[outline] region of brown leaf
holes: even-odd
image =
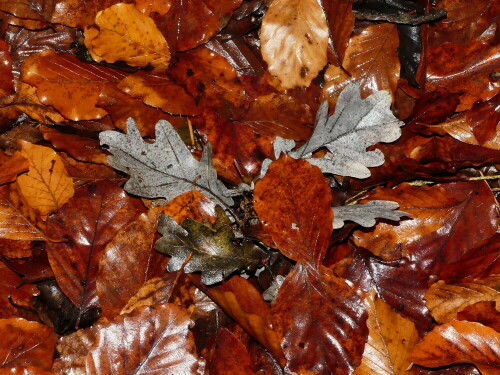
[[[410,321],[402,317],[388,305],[379,298],[373,290],[365,299],[365,303],[368,313],[368,317],[367,324],[369,331],[368,341],[365,347],[361,365],[354,371],[353,375],[384,375],[411,374],[405,371],[412,365],[409,358],[414,346],[419,340],[418,332],[414,324]]]
[[[2,96],[12,94],[14,91],[14,87],[12,69],[12,60],[9,51],[9,46],[4,40],[0,39],[0,61],[2,61],[0,68],[0,95]]]
[[[194,48],[207,41],[218,31],[224,27],[230,18],[232,13],[242,2],[242,0],[182,0],[178,1],[173,1],[171,9],[165,15],[155,14],[150,14],[160,30],[166,37],[168,44],[172,51],[184,51]]]
[[[107,164],[106,158],[106,154],[102,151],[98,140],[74,134],[63,132],[66,130],[72,130],[68,127],[62,128],[54,128],[43,125],[39,127],[39,128],[45,140],[51,142],[54,148],[65,151],[76,159],[82,161],[103,164]]]
[[[468,306],[457,314],[457,320],[463,320],[477,322],[490,327],[500,333],[500,313],[496,307],[496,303],[492,301],[483,301]]]
[[[46,238],[43,232],[40,228],[41,220],[38,214],[26,204],[24,199],[19,193],[15,185],[7,185],[0,188],[0,237],[5,239],[30,241],[33,240],[45,240]]]
[[[74,55],[59,53],[49,50],[31,56],[24,61],[21,74],[21,80],[37,87],[37,96],[43,104],[51,105],[65,117],[75,121],[87,119],[100,119],[108,113],[102,109],[96,107],[99,96],[106,85],[114,85],[124,78],[125,74],[115,70],[102,66],[86,64],[80,61]]]
[[[206,220],[213,224],[216,220],[215,203],[210,200],[201,193],[195,190],[191,191],[178,196],[163,206],[158,206],[154,208],[158,216],[162,214],[172,217],[178,224],[182,224],[185,219],[190,218],[200,222]]]
[[[87,26],[93,23],[98,11],[105,9],[119,2],[128,3],[128,0],[87,0],[83,2],[78,0],[58,0],[51,18],[49,22],[56,23],[60,23],[65,25],[82,29]]]
[[[391,260],[407,257],[411,260],[417,262],[421,268],[436,273],[440,271],[444,265],[458,260],[468,251],[495,234],[497,217],[494,199],[487,184],[477,181],[436,185],[431,187],[414,187],[408,184],[402,184],[394,189],[379,188],[369,199],[381,199],[399,202],[401,210],[408,213],[411,218],[397,223],[378,223],[373,231],[355,231],[354,240],[356,244],[365,248],[384,259]]]
[[[29,206],[36,210],[43,216],[58,210],[74,195],[73,180],[69,176],[59,156],[51,149],[47,147],[32,144],[24,141],[20,141],[22,148],[21,153],[29,162],[29,169],[28,173],[19,176],[17,180],[20,189]]]
[[[428,367],[437,367],[457,363],[472,363],[476,365],[483,375],[492,375],[497,374],[500,366],[500,334],[494,330],[481,324],[473,322],[457,321],[453,321],[438,326],[425,336],[423,340],[415,346],[411,359],[414,363]]]
[[[344,280],[333,275],[330,271],[323,268],[316,270],[308,266],[298,263],[287,277],[281,287],[277,298],[272,306],[271,313],[273,327],[281,341],[281,345],[288,361],[286,369],[291,372],[302,374],[350,374],[360,363],[368,331],[366,325],[367,313],[362,301]]]
[[[274,356],[277,361],[283,364],[284,360],[283,354],[277,337],[268,320],[269,311],[269,307],[262,298],[261,293],[251,284],[246,280],[239,276],[234,276],[228,280],[224,281],[221,285],[213,287],[207,289],[199,283],[196,284],[232,318]]]
[[[332,196],[326,179],[318,168],[303,160],[297,160],[285,155],[275,162],[271,163],[265,177],[256,184],[254,191],[254,207],[265,230],[269,234],[276,245],[284,255],[294,260],[309,264],[316,268],[322,262],[332,230],[333,213],[331,207]]]
[[[0,346],[0,367],[6,367],[24,365],[39,367],[46,370],[51,369],[57,336],[51,328],[36,322],[32,322],[19,318],[12,318],[10,319],[0,319],[0,332],[2,339]]]
[[[166,40],[157,28],[152,19],[142,13],[132,4],[119,3],[97,13],[95,20],[95,25],[85,28],[85,44],[94,60],[98,62],[105,61],[111,63],[118,61],[123,61],[132,67],[144,67],[150,64],[163,70],[167,69],[170,58],[170,54]]]
[[[0,375],[54,375],[54,373],[53,372],[44,370],[38,367],[29,366],[25,367],[23,366],[16,366],[6,369],[0,369]]]
[[[343,89],[350,83],[354,81],[354,78],[349,76],[343,69],[334,65],[330,65],[327,69],[324,74],[325,84],[322,91],[322,99],[327,100],[333,108],[337,102],[339,96]]]
[[[18,175],[29,170],[29,161],[19,152],[14,153],[11,157],[6,154],[0,151],[0,185],[3,184],[15,181]]]
[[[172,5],[170,0],[136,0],[135,5],[141,12],[148,16],[153,12],[157,13],[163,16],[168,12]]]
[[[63,291],[80,310],[80,313],[99,306],[99,302],[96,287],[96,277],[101,256],[106,246],[120,230],[135,219],[145,210],[140,200],[127,196],[122,189],[110,182],[105,181],[80,188],[69,202],[47,221],[47,232],[54,237],[67,239],[65,243],[50,243],[47,247],[49,260],[59,285]]]
[[[325,15],[321,6],[317,0],[275,0],[270,5],[262,21],[260,32],[261,51],[263,58],[268,65],[268,71],[280,81],[280,88],[288,89],[300,86],[308,87],[312,81],[327,62],[328,28]]]
[[[2,276],[0,279],[0,319],[11,318],[16,318],[20,316],[18,309],[10,302],[19,301],[31,301],[32,297],[38,294],[38,290],[33,284],[26,284],[19,287],[22,281],[18,274],[10,269],[5,263],[0,262],[0,273]]]
[[[118,84],[118,88],[135,98],[141,99],[147,104],[151,106],[157,107],[168,113],[173,114],[187,115],[192,116],[201,114],[192,96],[188,94],[182,86],[178,85],[166,76],[155,73],[144,73],[140,71],[125,78]]]
[[[465,45],[459,45],[449,42],[445,42],[441,45],[437,47],[429,47],[427,61],[427,81],[426,90],[433,90],[439,87],[444,87],[455,93],[461,93],[461,102],[456,111],[462,111],[471,108],[476,101],[485,101],[495,96],[500,90],[500,85],[499,81],[491,80],[489,74],[496,70],[500,62],[500,46],[477,41],[473,41]]]
[[[329,26],[330,34],[331,39],[328,46],[329,62],[338,66],[341,66],[349,40],[354,27],[354,15],[352,9],[352,0],[333,0],[326,1],[322,0],[322,4],[325,11]]]
[[[389,91],[393,96],[396,90],[399,77],[400,65],[397,51],[399,44],[399,40],[395,24],[384,23],[367,27],[359,34],[351,37],[345,55],[343,63],[344,68],[361,84],[361,92],[363,98],[368,96],[377,91],[384,90]]]
[[[147,215],[141,214],[137,219],[121,229],[106,246],[99,261],[99,269],[96,281],[96,286],[103,314],[110,320],[114,318],[143,285],[148,277],[149,269],[153,266],[152,262],[156,263],[162,258],[153,249],[153,242],[156,231],[156,222],[151,220]]]
[[[190,323],[188,315],[183,309],[171,304],[164,304],[151,307],[142,307],[129,314],[119,316],[117,319],[99,330],[96,342],[87,357],[86,368],[89,375],[97,374],[101,375],[112,374],[116,375],[161,373],[170,374],[195,374],[198,366],[198,360],[192,335],[188,328]],[[124,362],[123,358],[128,358]]]
[[[471,282],[456,284],[447,284],[442,281],[437,282],[430,287],[425,296],[426,304],[435,320],[440,323],[446,323],[456,318],[458,313],[467,306],[482,301],[493,301],[500,304],[500,276],[492,276],[486,279],[471,281]]]
[[[252,363],[248,352],[243,344],[235,335],[225,328],[220,328],[216,334],[216,340],[214,346],[214,352],[210,359],[209,365],[210,373],[221,375],[254,375],[255,373],[251,367]]]

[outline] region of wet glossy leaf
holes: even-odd
[[[387,90],[392,95],[395,93],[399,77],[400,65],[397,51],[399,44],[396,28],[394,24],[386,23],[367,27],[358,35],[351,37],[349,44],[346,50],[343,66],[360,84],[362,97],[366,97],[381,90]]]
[[[37,87],[37,96],[43,104],[51,105],[64,116],[69,119],[76,121],[87,119],[99,119],[108,114],[104,110],[96,107],[99,95],[106,85],[114,85],[125,77],[125,73],[102,66],[86,64],[80,61],[74,55],[55,53],[52,49],[32,56],[25,60],[22,67],[21,80]]]
[[[96,287],[103,313],[108,319],[112,319],[119,313],[129,300],[142,286],[148,277],[150,270],[159,260],[152,248],[156,224],[147,215],[141,214],[136,220],[121,229],[106,246],[99,261],[99,270],[96,278]]]
[[[9,51],[9,46],[4,40],[0,39],[0,59],[2,62],[0,69],[0,93],[2,96],[12,94],[14,91],[14,87],[12,69],[12,60]]]
[[[209,198],[221,203],[225,206],[234,204],[230,192],[218,179],[211,160],[211,149],[210,145],[205,146],[202,158],[199,162],[194,158],[171,125],[165,121],[158,122],[156,126],[156,142],[152,144],[143,141],[133,120],[129,119],[127,126],[127,135],[112,131],[101,132],[100,137],[101,144],[110,146],[110,151],[112,155],[108,157],[108,161],[111,166],[130,175],[131,179],[125,185],[126,191],[141,196],[149,198],[165,197],[168,201],[186,192],[193,190],[198,190]]]
[[[271,313],[273,326],[279,338],[287,361],[286,369],[291,372],[305,374],[309,373],[320,374],[349,374],[359,365],[368,333],[366,325],[367,313],[362,301],[353,290],[346,284],[344,280],[335,276],[328,270],[322,268],[315,270],[305,265],[298,263],[285,280],[271,309]]]
[[[19,310],[11,303],[15,301],[31,301],[32,297],[38,294],[38,291],[34,285],[28,284],[18,287],[22,281],[22,278],[15,272],[10,269],[4,262],[0,262],[0,270],[2,277],[0,280],[0,319],[15,318],[19,316]]]
[[[319,169],[302,160],[296,160],[288,156],[282,156],[278,161],[271,163],[266,176],[257,183],[254,192],[254,208],[265,229],[281,252],[291,259],[317,267],[322,261],[325,254],[332,229],[331,225],[333,217],[331,207],[331,193],[325,178]]]
[[[216,341],[214,345],[214,352],[211,357],[209,363],[210,372],[215,374],[226,375],[254,375],[255,373],[251,367],[252,363],[247,350],[238,338],[228,330],[224,328],[220,328],[216,334]]]
[[[425,296],[426,304],[435,320],[440,323],[446,323],[456,318],[457,314],[467,306],[482,301],[492,301],[497,302],[500,306],[500,276],[492,276],[485,279],[456,284],[447,284],[441,281],[434,284],[430,287]]]
[[[327,62],[328,27],[325,15],[319,2],[315,0],[275,0],[271,4],[263,19],[260,34],[262,56],[268,65],[268,71],[280,81],[280,87],[286,89],[303,86],[307,87]]]
[[[361,365],[354,371],[353,375],[396,375],[405,373],[410,366],[411,362],[409,358],[414,345],[419,341],[419,336],[414,324],[410,321],[402,317],[378,297],[373,290],[364,301],[368,312],[367,324],[369,331],[368,340],[366,344]]]
[[[121,60],[134,67],[144,67],[149,64],[162,69],[167,69],[170,58],[170,53],[164,37],[156,27],[152,19],[142,13],[132,4],[119,3],[97,13],[95,20],[95,24],[85,29],[85,44],[95,61],[99,62],[104,61],[111,63]]]
[[[490,327],[494,329],[498,332],[500,331],[500,311],[498,311],[496,307],[496,303],[491,301],[485,301],[481,302],[478,302],[472,305],[467,306],[467,307],[457,314],[457,320],[463,320],[477,322]]]
[[[444,265],[458,260],[468,251],[495,234],[497,217],[495,205],[491,192],[486,184],[482,182],[465,182],[461,183],[444,184],[428,187],[413,187],[407,184],[403,184],[394,189],[380,189],[369,199],[379,199],[392,200],[400,203],[400,209],[410,214],[411,219],[404,220],[398,224],[379,223],[373,231],[364,233],[357,230],[353,238],[356,244],[365,248],[382,258],[392,260],[407,257],[419,263],[421,268],[435,273],[439,271]],[[483,207],[479,212],[478,207]],[[475,225],[471,226],[472,221]]]
[[[414,363],[429,367],[437,367],[455,363],[472,363],[476,365],[483,375],[493,375],[498,372],[500,365],[500,334],[493,329],[474,322],[456,321],[452,321],[438,326],[425,336],[423,340],[415,346],[411,359]]]
[[[354,15],[352,11],[352,0],[335,0],[331,1],[321,1],[327,17],[331,40],[329,42],[328,51],[329,62],[338,66],[341,66],[350,37],[354,27]]]
[[[240,246],[234,244],[235,237],[230,225],[229,219],[222,209],[218,209],[218,219],[213,229],[194,220],[187,218],[180,227],[171,217],[163,215],[159,218],[158,230],[163,236],[155,245],[156,250],[171,256],[167,270],[170,272],[179,270],[183,268],[186,273],[201,271],[201,281],[207,285],[219,282],[236,270],[254,270],[265,255],[259,247],[248,241],[243,242]]]
[[[364,227],[370,227],[376,225],[376,218],[381,218],[394,221],[399,221],[404,216],[408,216],[407,212],[397,211],[399,204],[395,202],[387,201],[371,201],[364,204],[358,204],[335,207],[333,208],[334,214],[333,228],[338,229],[343,227],[345,221],[352,221]]]
[[[47,232],[54,237],[67,239],[65,243],[51,243],[47,248],[50,263],[60,286],[63,291],[79,309],[81,314],[92,308],[99,307],[99,302],[96,287],[96,279],[100,259],[106,246],[121,229],[138,217],[140,213],[145,211],[142,204],[139,200],[126,195],[122,189],[110,182],[100,182],[79,189],[68,203],[47,221],[48,228]]]
[[[29,169],[28,173],[19,176],[17,180],[21,191],[29,206],[36,210],[43,216],[58,210],[74,195],[73,180],[69,176],[59,156],[51,149],[47,147],[35,145],[25,141],[21,141],[22,148],[21,153],[29,162]]]
[[[28,366],[27,367],[21,366],[16,366],[6,369],[0,369],[0,375],[54,375],[55,373],[48,371],[42,369],[38,367]]]
[[[39,367],[46,370],[51,369],[57,336],[51,328],[36,322],[32,322],[19,318],[12,318],[10,319],[0,319],[0,333],[2,337],[2,342],[0,345],[0,367],[6,367],[22,365],[29,365]]]
[[[110,374],[123,375],[132,373],[136,374],[167,373],[183,375],[195,374],[198,366],[198,360],[192,335],[188,328],[190,323],[188,315],[183,309],[171,304],[164,304],[151,307],[142,307],[129,314],[119,316],[116,320],[110,323],[99,330],[95,344],[87,357],[87,374],[97,374],[101,375]],[[125,356],[128,361],[122,361]]]
[[[400,126],[404,124],[395,118],[390,109],[390,99],[388,93],[384,91],[378,91],[365,99],[361,99],[358,84],[353,83],[348,85],[339,96],[335,112],[332,116],[328,117],[328,105],[324,103],[318,111],[316,119],[316,126],[313,134],[307,142],[297,150],[290,153],[293,158],[306,158],[311,164],[316,165],[325,173],[330,173],[359,178],[365,178],[371,176],[368,167],[375,167],[384,163],[384,155],[380,150],[366,151],[366,148],[379,142],[392,142],[401,136]],[[312,153],[325,146],[333,155],[328,155],[323,158],[311,158]]]

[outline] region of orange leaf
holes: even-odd
[[[354,372],[353,375],[387,375],[410,374],[412,372],[406,372],[412,362],[408,359],[414,346],[419,340],[418,332],[413,322],[404,318],[400,315],[381,299],[372,290],[365,300],[365,305],[367,306],[368,316],[367,325],[369,329],[368,341],[365,347],[361,364]]]
[[[33,284],[25,284],[20,287],[19,286],[23,280],[17,273],[13,271],[4,263],[0,261],[0,275],[2,275],[0,279],[0,319],[19,317],[19,311],[11,302],[27,301],[31,301],[33,297],[39,293],[38,289]],[[29,303],[23,303],[23,305],[29,306]]]
[[[215,336],[216,341],[214,345],[214,352],[210,359],[209,363],[210,373],[221,375],[253,375],[257,374],[251,368],[252,363],[247,350],[241,341],[231,332],[227,329],[222,327],[217,332]]]
[[[11,157],[2,152],[0,152],[0,185],[5,183],[12,182],[16,180],[18,174],[28,171],[29,167],[29,163],[27,159],[18,152],[14,153]]]
[[[285,155],[275,162],[271,163],[265,177],[256,184],[254,192],[254,208],[266,231],[283,254],[294,260],[310,264],[317,267],[322,261],[326,251],[332,230],[333,213],[331,208],[332,196],[326,179],[320,169],[303,160],[297,160]]]
[[[134,4],[119,3],[97,13],[94,25],[85,29],[85,44],[95,61],[99,62],[104,61],[113,63],[119,60],[125,62],[129,65],[139,67],[150,65],[167,69],[170,58],[170,53],[166,40],[154,24],[153,20],[139,11]]]
[[[437,282],[430,287],[425,296],[426,304],[435,320],[440,323],[448,322],[456,318],[457,314],[467,306],[482,301],[496,301],[500,306],[500,275],[496,276],[494,275],[485,279],[472,281],[466,283],[452,284],[448,285],[442,281]]]
[[[170,0],[136,0],[135,3],[136,8],[146,15],[149,16],[153,12],[157,13],[163,16],[168,12],[172,5]]]
[[[400,69],[399,59],[397,55],[397,51],[399,44],[399,40],[395,24],[384,23],[367,27],[359,34],[351,37],[349,44],[346,51],[343,66],[361,85],[361,90],[363,99],[376,91],[385,90],[389,91],[393,96],[396,91]]]
[[[65,117],[71,120],[78,121],[87,119],[99,119],[105,116],[108,112],[96,107],[99,96],[106,85],[114,85],[126,76],[120,71],[101,66],[83,63],[72,54],[56,53],[53,49],[29,56],[23,63],[21,70],[21,80],[37,87],[37,95],[41,103],[52,106]]]
[[[327,21],[322,8],[317,0],[275,0],[270,5],[262,21],[260,36],[262,56],[268,65],[268,71],[280,81],[280,88],[289,89],[298,86],[308,87],[312,81],[327,62],[327,47],[329,35]]]
[[[69,176],[60,158],[51,148],[35,145],[25,141],[19,141],[22,147],[21,155],[27,158],[30,164],[28,173],[19,176],[17,180],[21,191],[28,204],[42,215],[47,215],[61,208],[74,194],[73,181]]]
[[[182,224],[185,219],[190,218],[200,222],[207,220],[212,223],[215,223],[216,218],[215,203],[210,200],[198,191],[192,190],[181,195],[168,202],[165,206],[158,206],[154,208],[157,215],[163,214],[172,217],[178,224]]]
[[[6,369],[0,369],[0,375],[55,375],[55,373],[48,371],[42,369],[38,367],[29,366],[25,367],[23,366],[15,366],[17,367],[13,367]]]
[[[28,365],[39,367],[46,370],[51,369],[57,336],[52,328],[36,322],[29,321],[19,318],[12,318],[10,319],[0,319],[0,334],[2,338],[0,345],[0,367],[16,366],[21,365],[25,366]]]
[[[412,361],[417,364],[428,367],[438,367],[458,363],[472,363],[476,365],[483,375],[494,375],[499,373],[500,367],[500,333],[479,323],[454,320],[448,323],[435,327],[431,332],[426,335],[422,341],[415,346],[412,356]]]

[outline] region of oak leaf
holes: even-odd
[[[219,282],[236,270],[250,270],[255,269],[264,256],[264,252],[257,246],[246,240],[241,246],[234,244],[235,236],[230,226],[230,220],[220,207],[215,209],[218,211],[218,217],[213,229],[192,219],[188,218],[179,226],[170,216],[162,215],[159,220],[158,231],[164,236],[154,244],[157,250],[171,256],[167,270],[171,272],[180,270],[183,266],[186,273],[201,271],[201,281],[207,285]]]
[[[43,216],[51,213],[61,208],[74,194],[73,181],[69,176],[59,156],[51,149],[47,147],[32,144],[25,141],[20,141],[22,148],[21,153],[29,162],[29,169],[28,173],[19,176],[17,180],[21,191],[28,204]]]
[[[268,71],[279,80],[281,89],[289,89],[298,86],[308,86],[327,62],[327,48],[329,33],[325,15],[321,6],[317,0],[275,0],[271,4],[262,21],[260,36],[262,56],[268,65]]]
[[[170,54],[166,40],[154,24],[153,20],[139,11],[134,4],[119,3],[97,13],[94,25],[85,29],[85,43],[94,60],[98,62],[104,61],[113,63],[119,60],[136,67],[144,67],[149,64],[164,69],[168,66]]]
[[[122,134],[115,131],[107,131],[100,133],[100,141],[102,145],[108,145],[112,154],[108,159],[109,164],[116,169],[125,172],[131,176],[130,180],[125,184],[125,190],[130,193],[149,198],[165,198],[169,201],[185,192],[196,190],[226,207],[234,203],[229,190],[218,179],[211,158],[211,147],[209,143],[205,146],[201,161],[196,161],[177,133],[167,121],[159,121],[156,125],[156,142],[152,144],[144,142],[133,120],[129,119],[127,123],[127,134]]]
[[[401,211],[397,211],[399,205],[397,202],[380,200],[381,201],[373,201],[363,204],[357,204],[335,207],[333,207],[334,216],[333,227],[335,230],[343,227],[345,221],[352,221],[364,227],[370,227],[376,224],[375,218],[381,218],[394,221],[399,221],[404,216],[408,216],[408,214]]]

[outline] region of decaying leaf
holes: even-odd
[[[269,72],[280,80],[280,88],[287,89],[302,86],[307,87],[325,65],[327,61],[327,49],[329,33],[325,15],[321,6],[317,0],[275,0],[271,4],[264,17],[260,31],[261,49],[263,57],[267,63]]]
[[[162,215],[159,220],[158,231],[164,236],[154,245],[157,250],[172,257],[167,268],[169,272],[180,270],[183,266],[186,273],[201,271],[201,279],[204,284],[209,285],[219,282],[236,270],[248,270],[255,269],[265,254],[259,247],[247,241],[240,246],[234,244],[235,237],[230,225],[230,220],[219,206],[217,221],[214,225],[213,229],[192,219],[188,218],[179,226],[170,216]]]
[[[399,138],[401,134],[400,127],[405,124],[395,118],[390,109],[390,95],[384,91],[379,91],[369,96],[365,99],[361,99],[359,91],[359,84],[351,82],[341,93],[337,102],[335,112],[332,116],[328,116],[328,102],[323,103],[317,113],[315,129],[309,140],[297,150],[287,153],[295,159],[302,158],[319,167],[323,172],[358,178],[365,178],[371,176],[368,167],[381,166],[384,162],[384,155],[380,150],[366,151],[368,147],[380,142],[392,142]],[[325,146],[331,153],[322,158],[311,158],[313,153]]]
[[[153,20],[139,11],[134,4],[119,3],[97,13],[94,25],[85,29],[85,43],[95,61],[99,62],[104,61],[112,63],[119,60],[123,61],[132,66],[143,67],[149,64],[166,68],[170,59],[170,54],[166,40],[154,24]]]
[[[376,218],[381,218],[394,221],[399,221],[404,216],[410,215],[402,211],[397,211],[400,205],[396,202],[390,201],[379,200],[377,201],[373,201],[363,204],[358,204],[335,207],[333,209],[334,214],[333,227],[335,230],[343,227],[345,221],[352,221],[364,227],[370,227],[376,224]]]
[[[156,125],[156,143],[147,143],[143,141],[134,121],[130,118],[127,122],[127,135],[114,131],[105,131],[100,134],[100,141],[102,145],[109,145],[112,155],[107,158],[111,166],[130,175],[130,179],[125,185],[125,190],[130,193],[149,198],[165,198],[169,201],[182,194],[192,190],[197,190],[226,207],[234,204],[230,191],[218,179],[211,160],[211,148],[209,144],[205,146],[202,158],[199,162],[194,158],[172,126],[166,120],[159,121]]]
[[[25,141],[20,141],[22,148],[21,155],[28,159],[30,165],[28,173],[20,176],[17,180],[21,191],[28,204],[42,215],[46,215],[59,209],[74,195],[73,180],[69,176],[59,156],[51,149],[47,147],[35,145]]]

